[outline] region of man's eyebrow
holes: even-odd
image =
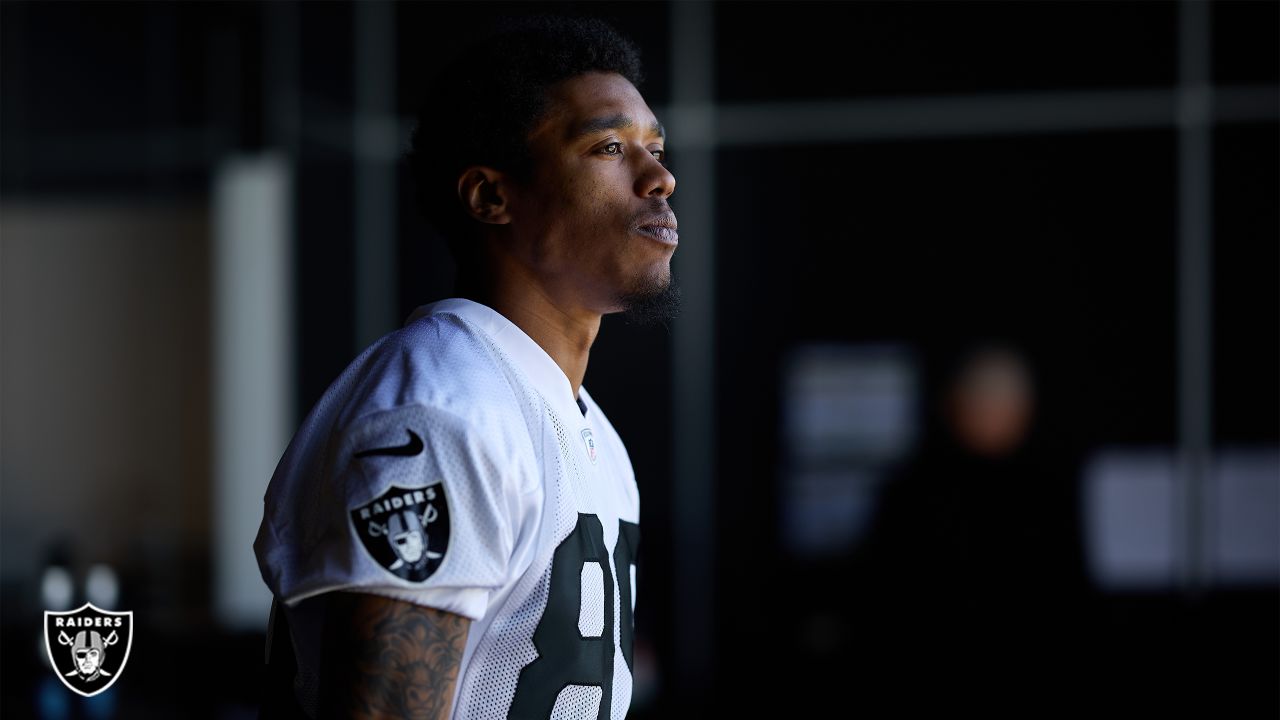
[[[614,115],[600,117],[587,120],[575,127],[570,134],[570,140],[575,140],[584,136],[597,133],[606,130],[622,130],[629,129],[635,126],[635,122],[627,115],[619,113]],[[649,128],[650,133],[657,135],[665,141],[665,130],[660,122],[654,121]]]

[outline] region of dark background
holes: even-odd
[[[20,463],[12,317],[43,315],[5,295],[5,417],[2,713],[7,717],[253,717],[260,697],[262,627],[222,623],[211,590],[218,545],[210,530],[213,392],[207,218],[213,173],[227,157],[278,152],[293,175],[291,429],[369,338],[393,329],[417,305],[450,295],[452,262],[414,210],[407,168],[394,156],[362,157],[357,120],[358,53],[394,52],[395,83],[382,113],[403,143],[431,71],[497,16],[547,11],[606,17],[642,47],[648,79],[640,89],[667,127],[678,191],[671,202],[685,227],[714,228],[709,263],[690,262],[702,238],[686,230],[674,269],[692,303],[673,327],[641,328],[606,318],[585,382],[627,442],[643,494],[643,545],[637,630],[652,670],[633,703],[633,717],[694,717],[744,712],[894,716],[918,710],[1031,716],[1058,711],[1274,718],[1280,708],[1280,568],[1244,583],[1222,574],[1116,586],[1100,578],[1087,547],[1093,522],[1083,501],[1090,458],[1115,448],[1170,453],[1187,444],[1182,407],[1181,206],[1195,193],[1209,201],[1207,289],[1195,306],[1210,320],[1208,449],[1274,452],[1280,443],[1279,138],[1280,6],[1275,2],[1161,3],[713,3],[694,13],[674,3],[402,3],[390,7],[386,50],[352,33],[359,7],[348,3],[3,3],[1,189],[6,256],[25,209],[63,214],[114,208],[197,218],[181,274],[155,254],[128,260],[187,281],[141,289],[143,303],[163,304],[180,291],[191,313],[178,341],[197,359],[177,370],[185,411],[169,423],[192,442],[183,471],[130,484],[136,499],[165,483],[184,486],[183,507],[145,506],[186,520],[144,535],[131,523],[105,523],[103,544],[57,541],[78,516],[18,517],[24,509],[112,484],[110,475],[51,483]],[[918,388],[910,449],[878,466],[860,539],[816,552],[796,549],[784,530],[793,468],[785,422],[790,362],[798,348],[891,346],[904,353]],[[82,570],[99,561],[119,570],[122,608],[135,610],[138,631],[127,677],[102,698],[83,702],[50,682],[40,658],[38,569],[52,563]],[[989,463],[964,455],[938,413],[963,350],[991,342],[1017,348],[1033,374],[1037,403],[1029,437],[1011,460]],[[391,304],[372,324],[357,317],[359,243],[357,168],[363,161],[390,178],[392,262],[375,283]],[[1187,188],[1176,93],[1187,78],[1187,12],[1207,19],[1208,78],[1216,99],[1208,115],[1209,168]],[[825,126],[811,138],[742,128],[746,110],[781,120],[840,106],[917,118],[915,100],[943,108],[917,127]],[[719,111],[717,141],[681,139],[680,104],[695,102]],[[1041,97],[1086,106],[1051,121],[1020,121],[1016,103]],[[676,97],[699,49],[715,70],[696,97]],[[695,352],[714,358],[711,375],[699,375],[680,360]],[[690,476],[689,456],[714,459],[712,477]],[[690,402],[709,410],[710,423],[688,421]],[[706,492],[706,518],[681,513]],[[144,343],[156,326],[110,343]],[[676,41],[677,30],[692,33],[694,54]],[[68,299],[93,293],[67,285]]]

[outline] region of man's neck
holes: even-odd
[[[599,331],[601,314],[570,306],[567,302],[553,297],[546,289],[518,270],[492,282],[460,282],[457,295],[484,304],[501,314],[523,331],[548,354],[566,375],[576,400],[586,371],[590,349]]]

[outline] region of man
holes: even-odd
[[[411,158],[427,218],[446,236],[459,266],[458,297],[421,307],[402,329],[379,340],[350,365],[314,407],[280,462],[266,495],[266,512],[255,546],[264,578],[275,595],[272,652],[284,652],[297,707],[308,716],[460,718],[623,718],[629,706],[639,500],[630,462],[620,438],[581,383],[603,314],[626,311],[653,319],[674,311],[669,262],[677,244],[676,220],[667,203],[676,183],[664,164],[664,132],[636,88],[641,72],[636,50],[601,21],[542,20],[510,30],[468,52],[442,76],[419,117]]]

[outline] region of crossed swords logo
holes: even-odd
[[[133,612],[106,611],[87,603],[72,611],[44,611],[44,643],[49,664],[55,671],[54,675],[68,689],[84,697],[92,697],[106,691],[120,680],[129,658],[133,636]]]

